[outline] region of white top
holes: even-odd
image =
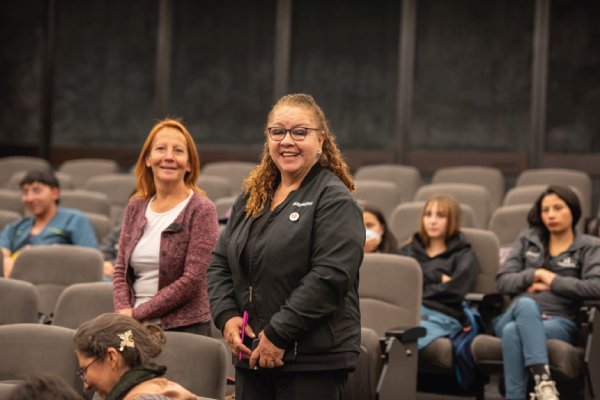
[[[135,277],[133,288],[135,296],[135,301],[134,308],[152,299],[158,291],[159,273],[160,242],[162,233],[177,217],[182,211],[188,203],[193,193],[190,189],[190,196],[172,209],[163,213],[156,213],[151,210],[151,205],[155,198],[155,196],[151,198],[146,208],[145,215],[147,222],[144,228],[143,234],[133,251],[130,260],[130,265],[133,269]],[[160,323],[160,320],[153,320],[154,323]]]

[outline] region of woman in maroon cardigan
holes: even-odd
[[[207,291],[207,268],[218,237],[218,221],[214,205],[195,184],[199,173],[199,160],[194,142],[186,128],[177,121],[166,120],[159,123],[153,128],[144,145],[136,167],[136,194],[131,198],[125,213],[114,274],[114,297],[115,311],[141,321],[146,320],[162,325],[162,329],[209,335],[211,330],[209,305]]]

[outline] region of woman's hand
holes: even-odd
[[[381,236],[374,236],[376,237],[367,238],[365,242],[364,249],[364,253],[368,253],[376,251],[378,247],[381,242],[382,238]]]
[[[241,340],[241,335],[243,323],[243,319],[240,317],[233,317],[226,322],[223,330],[223,334],[229,347],[234,354],[238,356],[241,351],[243,359],[249,359],[253,352],[243,344]],[[255,335],[248,323],[245,328],[245,335],[255,339]]]
[[[548,286],[550,286],[553,280],[556,276],[556,273],[554,273],[544,268],[540,268],[535,271],[534,278],[534,282],[540,282],[545,284]]]
[[[527,290],[528,293],[537,293],[543,291],[547,291],[551,290],[549,285],[545,283],[541,282],[534,282]]]
[[[257,348],[252,353],[250,360],[250,367],[254,369],[257,361],[262,368],[272,368],[284,365],[282,360],[285,350],[277,348],[264,334],[263,330],[259,335],[260,342]]]
[[[442,279],[441,277],[442,283],[445,283],[452,280],[453,279],[449,276],[445,274],[442,274]]]
[[[128,309],[123,309],[118,311],[119,314],[129,316],[127,317],[132,317],[132,309],[130,308]]]

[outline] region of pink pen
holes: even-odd
[[[248,320],[248,315],[247,311],[244,311],[243,318],[242,331],[241,335],[241,339],[242,343],[243,343],[245,331],[245,328],[247,324]],[[239,357],[240,362],[242,359],[242,353],[240,350]]]

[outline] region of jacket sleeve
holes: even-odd
[[[132,310],[132,316],[139,320],[159,318],[176,308],[184,304],[197,295],[197,291],[206,288],[207,270],[211,257],[211,253],[217,241],[218,235],[218,222],[215,205],[209,201],[199,207],[192,216],[190,233],[183,273],[179,278],[172,283],[160,289],[152,299],[140,305]]]
[[[313,223],[313,236],[311,260],[312,267],[278,312],[274,314],[265,330],[265,335],[273,341],[269,334],[271,328],[283,341],[290,343],[312,328],[325,316],[337,310],[345,297],[358,279],[358,272],[364,256],[365,229],[360,208],[350,196],[339,197],[340,193],[325,193],[319,204]]]
[[[227,256],[227,251],[232,231],[237,227],[234,226],[237,212],[244,212],[239,210],[241,206],[241,194],[236,200],[231,211],[231,215],[225,228],[221,233],[218,240],[217,245],[213,251],[211,261],[208,270],[208,289],[211,313],[216,326],[222,331],[224,325],[230,317],[241,315],[235,296],[234,285],[230,267]]]
[[[423,275],[423,284],[424,286],[435,283],[441,283],[441,273],[430,270],[426,270],[421,267]],[[413,243],[409,242],[399,249],[397,252],[398,255],[410,257],[416,259],[414,252],[412,250]]]
[[[474,252],[470,249],[462,253],[457,260],[457,264],[449,282],[440,283],[435,283],[424,286],[423,293],[423,298],[432,299],[440,302],[455,303],[461,303],[464,299],[465,295],[473,290],[477,281],[479,272],[479,262]]]
[[[583,264],[581,274],[581,279],[574,277],[561,276],[557,275],[553,280],[551,284],[551,291],[559,295],[578,301],[596,299],[600,299],[600,246],[594,244],[585,249],[584,254],[582,254]]]
[[[533,283],[534,279],[535,269],[531,268],[525,269],[525,257],[524,253],[526,240],[523,233],[515,243],[496,277],[496,286],[499,292],[506,295],[517,295],[526,291],[529,286]]]
[[[121,226],[116,226],[118,227],[113,228],[111,232],[105,237],[99,245],[99,249],[103,255],[104,261],[109,261],[115,264],[116,260],[115,247],[119,241],[121,230]]]
[[[129,245],[131,238],[131,221],[133,220],[136,206],[135,203],[139,201],[138,199],[131,199],[127,205],[123,221],[123,225],[119,241],[119,248],[115,264],[115,268],[113,274],[113,300],[115,308],[115,312],[119,312],[120,310],[132,308],[134,304],[134,300],[132,296],[132,289],[127,282],[126,277],[126,269],[128,260],[125,260],[125,253]]]
[[[83,213],[79,213],[73,217],[70,222],[70,238],[71,242],[75,245],[94,248],[98,248],[98,244],[95,232],[88,218]]]

